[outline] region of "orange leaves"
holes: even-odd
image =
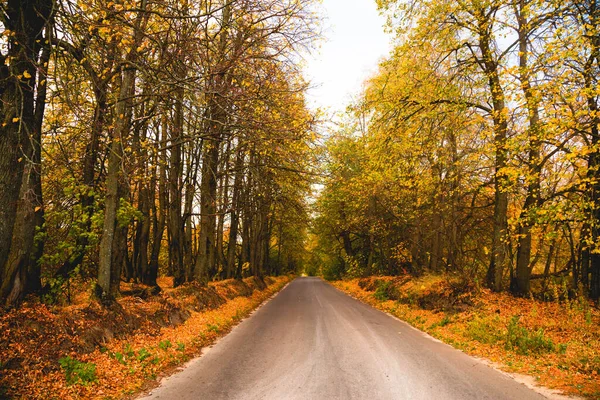
[[[382,277],[333,282],[335,286],[358,299],[397,316],[429,334],[470,354],[485,358],[499,364],[501,368],[510,371],[534,376],[540,384],[570,394],[580,395],[595,399],[600,393],[600,312],[583,299],[559,302],[543,302],[531,299],[517,298],[505,293],[494,293],[486,289],[465,287],[461,289],[459,283],[449,276],[425,276],[420,278],[398,278]],[[541,340],[552,343],[554,350],[537,353],[533,350],[526,354],[509,348],[506,343],[509,325],[514,316],[518,316],[518,332],[528,335],[529,340]],[[399,300],[377,300],[374,293],[379,282],[393,281],[399,294]],[[451,311],[446,310],[451,304]]]
[[[265,278],[269,286],[261,290],[252,279],[246,279],[244,283],[232,280],[209,284],[209,289],[200,289],[192,286],[175,289],[165,289],[163,294],[143,301],[130,296],[118,300],[122,308],[119,312],[108,311],[93,303],[50,309],[44,304],[24,304],[22,308],[0,315],[0,370],[0,387],[16,397],[24,396],[35,399],[46,399],[48,392],[61,399],[122,398],[151,385],[159,375],[199,354],[201,349],[226,332],[261,303],[280,289],[289,281],[289,277]],[[97,382],[67,384],[64,370],[59,366],[58,359],[68,356],[80,363],[89,363],[95,366]],[[161,316],[170,315],[174,318],[199,301],[205,302],[203,311],[190,311],[186,322],[176,326],[168,324]],[[213,293],[215,297],[202,297],[202,291]],[[94,337],[90,332],[102,332]],[[161,282],[167,286],[167,282],[161,278]]]

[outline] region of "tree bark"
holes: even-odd
[[[518,24],[519,48],[519,60],[521,88],[525,96],[529,122],[528,131],[528,153],[527,178],[529,182],[525,202],[521,213],[516,268],[516,273],[514,289],[516,294],[527,296],[530,291],[530,278],[532,267],[530,263],[532,244],[531,228],[533,224],[531,215],[540,203],[540,158],[541,144],[539,126],[540,119],[538,102],[535,97],[531,84],[528,60],[529,55],[528,38],[531,27],[526,15],[524,0],[519,0],[518,8],[516,12]]]
[[[238,147],[235,165],[234,169],[235,173],[230,215],[230,226],[229,239],[227,251],[227,272],[226,277],[231,278],[234,276],[236,263],[236,255],[238,231],[239,227],[240,201],[239,197],[240,197],[243,173],[242,169],[244,157],[243,149]]]
[[[209,81],[210,88],[208,96],[208,139],[203,143],[202,160],[202,172],[200,208],[200,230],[199,249],[195,274],[197,281],[204,284],[209,280],[209,272],[215,269],[216,241],[217,186],[218,186],[217,178],[219,163],[219,153],[223,136],[223,131],[227,121],[225,98],[227,87],[227,66],[225,62],[226,48],[228,39],[231,14],[231,4],[227,3],[223,9],[222,24],[218,54],[219,59],[214,75]]]
[[[142,21],[146,16],[144,12],[140,11],[137,16],[134,26],[134,40],[131,48],[127,56],[127,65],[122,73],[121,85],[115,109],[116,121],[110,139],[106,186],[105,211],[103,226],[103,234],[100,244],[98,278],[96,294],[102,302],[107,304],[112,302],[119,291],[120,275],[123,258],[122,250],[127,251],[127,227],[119,227],[117,223],[117,215],[125,185],[125,178],[122,164],[124,160],[124,149],[128,140],[132,114],[132,99],[135,92],[135,84],[136,70],[135,65],[137,49],[142,38],[141,31]],[[140,10],[144,10],[146,6],[146,0],[141,0]]]
[[[507,213],[508,207],[507,178],[503,170],[507,164],[507,150],[506,146],[508,126],[504,92],[500,80],[498,63],[494,58],[492,46],[492,23],[489,16],[484,16],[484,11],[480,10],[478,30],[479,38],[479,45],[482,55],[482,63],[488,82],[493,108],[492,118],[493,122],[495,154],[494,169],[494,202],[492,248],[489,267],[486,278],[489,287],[495,291],[501,291],[503,287],[503,276],[507,263],[507,236],[508,224]]]
[[[20,298],[28,286],[28,272],[30,263],[34,232],[39,216],[35,215],[37,205],[21,203],[20,210],[17,214],[17,203],[32,190],[34,195],[39,187],[36,182],[37,171],[30,169],[34,158],[39,159],[40,142],[35,140],[40,131],[36,126],[39,118],[43,118],[44,105],[36,104],[35,89],[43,91],[41,100],[45,100],[45,85],[40,85],[37,72],[39,53],[43,45],[43,31],[50,21],[54,4],[52,0],[8,0],[3,7],[3,22],[5,30],[13,32],[7,39],[7,54],[0,54],[0,109],[3,119],[0,129],[0,206],[0,302],[12,303]],[[16,221],[21,225],[25,222],[26,226],[15,226]],[[24,183],[28,188],[20,190]],[[24,177],[24,170],[28,170],[28,174]],[[14,238],[18,243],[13,244]]]
[[[181,149],[182,145],[181,139],[183,135],[183,88],[179,88],[176,96],[174,125],[171,131],[171,151],[169,181],[170,200],[169,215],[169,223],[168,227],[170,237],[169,248],[172,270],[174,281],[173,285],[176,287],[184,283],[185,279],[185,269],[183,259],[183,233],[182,204],[182,175],[183,169]]]

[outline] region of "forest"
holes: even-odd
[[[342,124],[328,139],[324,186],[317,203],[315,255],[326,277],[439,273],[446,272],[462,275],[498,292],[506,290],[518,296],[546,296],[551,280],[565,280],[572,296],[583,295],[596,300],[600,297],[600,138],[598,133],[600,30],[600,11],[595,1],[391,1],[377,1],[397,44],[390,55],[381,63],[378,72],[365,83],[362,96],[349,107]]]
[[[96,297],[107,304],[118,297],[120,280],[139,282],[158,292],[157,276],[172,275],[175,287],[187,282],[205,283],[216,279],[279,274],[299,268],[308,218],[306,198],[310,190],[315,145],[314,116],[305,106],[304,95],[307,85],[300,72],[299,55],[317,37],[316,18],[307,1],[276,0],[260,1],[98,1],[12,0],[2,2],[2,123],[0,141],[0,298],[3,305],[17,304],[27,293],[40,293],[50,301],[64,301],[68,282],[93,284]]]

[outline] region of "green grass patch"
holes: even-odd
[[[373,295],[377,300],[381,301],[396,300],[399,298],[397,289],[394,285],[392,281],[378,281],[376,289]]]
[[[519,354],[526,355],[533,353],[540,354],[555,351],[555,345],[550,338],[545,337],[543,329],[541,328],[534,332],[529,331],[528,329],[519,324],[520,317],[516,315],[511,318],[507,328],[505,347],[508,350],[512,350]],[[563,350],[566,351],[566,346]]]
[[[94,363],[85,363],[67,356],[58,360],[65,373],[66,380],[68,385],[80,384],[85,385],[97,381],[96,366]]]
[[[501,332],[497,327],[499,321],[496,319],[491,320],[479,317],[476,317],[467,323],[465,334],[471,339],[484,344],[494,344],[503,339],[503,336]]]
[[[159,342],[158,347],[162,350],[166,350],[172,347],[172,343],[168,340],[164,340]]]

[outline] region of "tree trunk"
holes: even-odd
[[[243,173],[242,169],[243,165],[244,155],[242,148],[238,148],[236,160],[234,168],[235,172],[230,217],[230,229],[228,246],[227,251],[227,271],[226,278],[232,278],[235,272],[237,240],[239,224],[240,204],[240,196]]]
[[[517,13],[519,42],[519,62],[521,87],[525,96],[529,122],[528,130],[529,148],[527,172],[528,176],[526,177],[529,182],[525,201],[521,215],[521,223],[518,244],[515,283],[515,293],[521,295],[528,295],[530,291],[530,277],[532,268],[530,264],[532,241],[531,228],[533,224],[531,215],[539,204],[540,200],[540,156],[541,142],[539,136],[539,113],[538,104],[531,85],[528,61],[529,52],[528,47],[530,24],[527,20],[525,12],[525,0],[520,0]]]
[[[182,204],[182,184],[181,186],[183,168],[181,147],[182,147],[181,139],[183,135],[183,88],[178,90],[175,106],[175,112],[174,125],[171,131],[171,152],[169,182],[170,197],[169,218],[169,227],[168,225],[170,239],[169,244],[169,249],[175,288],[185,282],[185,269],[183,259],[183,233]]]
[[[227,118],[225,99],[227,89],[227,75],[226,50],[229,33],[229,26],[231,18],[231,4],[227,3],[223,9],[219,46],[217,55],[218,60],[213,77],[209,79],[210,91],[209,89],[207,110],[208,116],[208,139],[203,143],[202,160],[202,175],[200,199],[201,207],[199,249],[195,275],[198,282],[205,283],[209,280],[208,274],[215,269],[216,241],[217,187],[218,185],[217,178],[219,163],[219,153]]]
[[[13,304],[19,301],[25,294],[41,290],[41,272],[39,262],[43,252],[43,240],[35,237],[43,232],[44,218],[41,179],[41,134],[46,101],[47,88],[45,84],[38,86],[35,104],[35,109],[32,134],[29,146],[23,148],[27,158],[20,191],[12,242],[7,269],[16,275],[6,304]],[[50,57],[50,45],[45,45],[38,63],[39,72],[37,82],[46,79],[47,67]]]
[[[588,38],[591,43],[591,51],[583,70],[587,100],[588,110],[590,114],[590,146],[591,150],[588,160],[588,176],[590,180],[589,189],[589,199],[591,203],[591,208],[590,212],[592,221],[589,225],[591,229],[592,248],[587,250],[589,262],[589,294],[591,299],[600,300],[600,255],[597,248],[600,240],[600,152],[598,148],[600,144],[599,128],[600,118],[597,114],[600,112],[595,93],[597,92],[596,73],[600,57],[600,36],[597,31],[600,25],[598,12],[600,12],[595,1],[590,1],[589,6],[589,30],[586,26],[586,31],[590,33]]]
[[[131,48],[127,56],[128,65],[122,73],[121,86],[115,109],[116,121],[110,139],[106,186],[105,211],[103,226],[103,235],[100,243],[99,258],[98,280],[96,294],[103,303],[111,303],[114,299],[119,290],[120,274],[123,258],[123,241],[125,241],[124,250],[127,250],[127,227],[117,227],[117,215],[125,182],[122,165],[125,147],[128,139],[132,114],[132,98],[135,92],[135,82],[136,70],[135,65],[137,49],[142,38],[141,26],[143,18],[147,17],[144,12],[140,11],[137,16],[134,28],[134,40]],[[144,10],[146,6],[146,0],[141,0],[140,10]]]
[[[21,281],[26,278],[32,247],[13,250],[13,256],[10,256],[13,238],[31,240],[23,235],[30,235],[29,228],[36,225],[35,211],[21,209],[20,215],[28,220],[28,227],[20,227],[15,231],[15,222],[17,218],[17,205],[19,201],[24,172],[31,159],[27,160],[22,156],[31,156],[34,151],[32,147],[36,134],[36,111],[39,111],[39,118],[43,118],[43,108],[35,103],[35,91],[41,87],[37,78],[37,65],[39,53],[42,47],[44,27],[50,22],[53,6],[53,0],[8,0],[3,6],[3,24],[5,30],[13,32],[7,39],[7,55],[0,55],[0,109],[3,119],[0,129],[0,205],[0,282],[0,303],[13,302],[21,296],[29,283]],[[35,187],[35,175],[32,183],[29,175],[25,179]],[[19,247],[28,246],[24,241]],[[24,273],[19,274],[19,269],[25,269]],[[18,253],[19,257],[13,258]]]
[[[492,238],[492,248],[490,262],[486,278],[489,287],[495,291],[501,291],[503,287],[502,279],[507,263],[507,236],[508,224],[507,213],[508,207],[507,178],[503,170],[507,164],[507,151],[506,144],[508,128],[504,92],[501,85],[497,62],[494,58],[491,42],[492,38],[491,22],[485,18],[481,16],[479,30],[479,43],[482,55],[483,68],[487,78],[493,107],[492,117],[493,121],[495,154],[493,231]]]
[[[143,283],[152,286],[158,286],[156,280],[158,275],[159,263],[159,257],[162,245],[162,240],[166,222],[166,211],[168,203],[168,193],[166,187],[167,183],[166,170],[167,161],[166,148],[161,153],[157,162],[159,165],[158,176],[158,208],[153,200],[152,205],[153,215],[152,240],[152,244],[147,272],[143,276]],[[151,184],[153,193],[156,193],[156,176],[157,172],[155,167]],[[163,125],[162,134],[164,139],[166,134],[166,130]],[[154,199],[154,195],[150,197]]]
[[[193,201],[195,186],[190,183],[186,185],[185,194],[184,215],[185,219],[184,228],[184,254],[183,256],[185,268],[185,276],[187,281],[192,281],[194,276],[193,249],[193,225],[192,221]],[[189,164],[188,167],[192,167]]]

